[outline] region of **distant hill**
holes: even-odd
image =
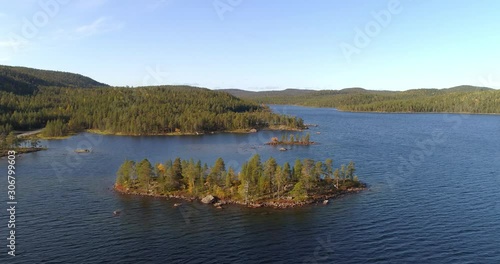
[[[483,87],[474,86],[466,85],[463,85],[459,86],[453,87],[446,89],[442,89],[444,90],[456,92],[466,92],[479,91],[483,91],[494,90],[493,88]]]
[[[252,92],[241,90],[225,90],[235,96],[264,104],[286,104],[319,107],[331,107],[347,111],[386,112],[444,112],[467,113],[500,113],[500,90],[496,90],[491,88],[465,85],[443,89],[425,88],[402,91],[385,91],[367,90],[359,87],[336,90],[302,90],[296,89],[292,90]]]
[[[300,89],[292,89],[264,91],[250,91],[239,89],[221,89],[218,91],[221,91],[229,93],[233,95],[233,96],[245,98],[258,97],[266,96],[270,97],[281,96],[294,96],[307,94],[315,92],[314,90]]]
[[[109,85],[101,83],[83,75],[65,72],[46,70],[42,70],[24,67],[0,66],[0,90],[10,92],[17,94],[31,94],[39,87],[43,86],[87,88],[94,87],[105,87]]]

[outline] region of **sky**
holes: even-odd
[[[113,86],[134,86],[176,84],[194,85],[214,89],[237,88],[251,90],[274,90],[290,88],[313,89],[340,89],[350,87],[361,87],[373,90],[405,90],[417,88],[445,88],[465,84],[500,88],[500,15],[500,1],[492,0],[471,1],[467,0],[317,0],[155,0],[135,1],[101,0],[24,0],[16,1],[0,0],[0,64],[80,73]]]

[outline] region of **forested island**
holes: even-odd
[[[238,97],[254,101],[258,103],[271,104],[278,104],[336,108],[343,111],[362,112],[394,112],[417,113],[447,113],[500,114],[500,90],[484,87],[468,86],[464,85],[445,89],[415,89],[404,91],[382,91],[368,90],[361,88],[350,88],[339,90],[324,90],[316,91],[312,90],[290,89],[279,91],[270,91],[254,92],[235,89],[224,90]]]
[[[274,146],[281,145],[310,145],[315,144],[315,142],[310,140],[310,135],[311,134],[307,133],[306,134],[301,136],[292,134],[291,133],[289,137],[288,134],[282,134],[281,139],[277,137],[272,137],[270,141],[265,144]]]
[[[152,165],[149,160],[145,159],[139,162],[127,160],[118,168],[116,182],[114,186],[116,191],[127,194],[145,195],[161,197],[172,197],[190,200],[200,199],[203,203],[212,203],[218,207],[225,204],[239,204],[251,207],[269,207],[286,208],[319,202],[327,203],[327,199],[351,192],[358,192],[366,187],[355,174],[356,169],[354,162],[334,168],[332,159],[328,159],[324,162],[307,159],[301,160],[297,159],[293,166],[287,162],[279,166],[273,157],[261,163],[261,157],[257,154],[243,164],[240,172],[236,172],[232,167],[226,168],[224,160],[220,157],[216,160],[214,165],[210,167],[200,161],[175,159]]]
[[[0,85],[0,133],[5,135],[14,130],[28,131],[43,128],[42,136],[47,138],[60,137],[83,131],[108,134],[125,135],[191,135],[220,132],[248,132],[261,129],[298,130],[305,128],[300,118],[272,113],[269,108],[250,101],[243,100],[224,92],[189,86],[162,86],[133,88],[125,87],[111,87],[78,74],[39,70],[27,68],[0,66],[0,78],[4,80]]]

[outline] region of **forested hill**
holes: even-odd
[[[486,87],[464,86],[466,85],[443,89],[416,89],[405,91],[379,91],[367,90],[360,88],[351,88],[340,90],[322,90],[318,91],[310,90],[302,90],[297,94],[294,90],[251,92],[228,90],[227,91],[242,98],[265,104],[282,104],[299,105],[317,107],[331,107],[346,111],[387,112],[444,112],[467,113],[500,113],[500,91]]]
[[[0,91],[5,91],[17,94],[31,94],[38,89],[37,88],[42,86],[65,87],[77,87],[81,88],[98,87],[104,87],[108,85],[96,81],[88,77],[78,74],[57,71],[43,70],[23,67],[1,66],[0,64]]]
[[[159,86],[157,87],[123,88],[110,87],[102,88],[81,88],[39,87],[36,94],[21,95],[0,91],[0,132],[7,133],[12,130],[32,130],[45,127],[44,135],[49,136],[62,136],[70,132],[76,132],[90,129],[113,134],[138,135],[189,134],[223,131],[247,131],[253,128],[299,129],[303,127],[303,120],[293,117],[273,114],[270,109],[253,102],[240,99],[224,92],[186,86]]]
[[[281,91],[263,91],[257,92],[253,91],[249,91],[238,89],[222,89],[219,91],[223,91],[231,94],[237,97],[246,98],[260,98],[265,97],[267,98],[272,97],[276,97],[284,95],[289,96],[295,96],[307,94],[308,94],[314,91],[310,90],[302,89],[288,89]]]

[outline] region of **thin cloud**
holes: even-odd
[[[118,30],[122,28],[122,24],[117,22],[110,18],[106,17],[101,17],[89,24],[80,26],[81,27],[76,28],[75,33],[80,37],[89,37],[94,35],[99,34],[105,33]]]

